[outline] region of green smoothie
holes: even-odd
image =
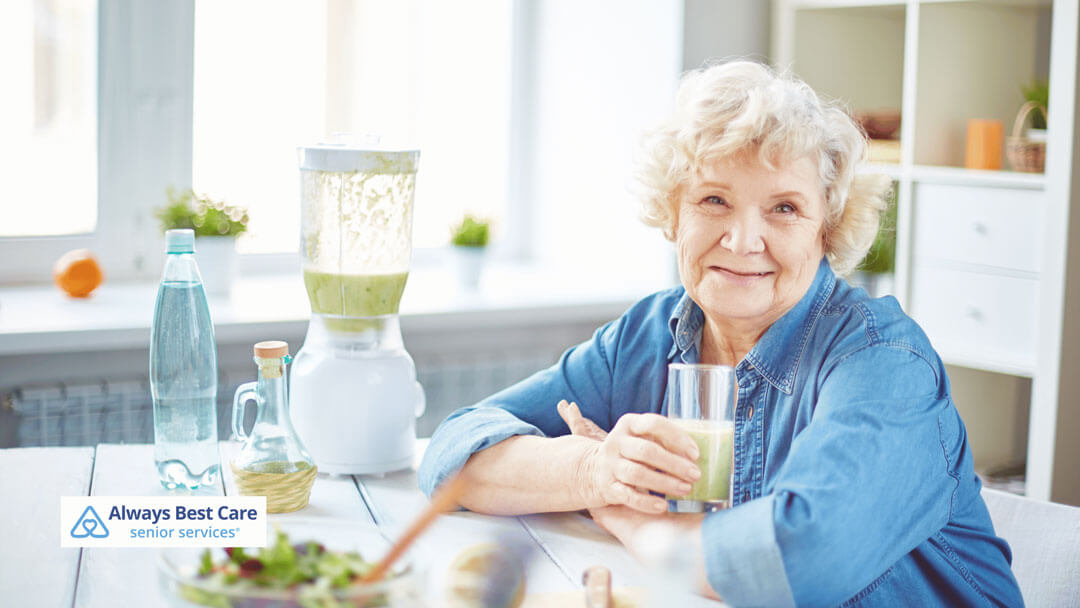
[[[408,276],[407,272],[391,274],[342,274],[304,270],[304,280],[313,313],[344,317],[373,317],[398,313],[399,305]],[[335,329],[347,331],[360,331],[371,326],[368,321],[348,319],[333,319],[327,324]]]
[[[690,493],[684,496],[667,496],[667,500],[679,500],[730,503],[730,484],[733,455],[733,422],[716,422],[699,420],[671,419],[675,424],[687,431],[699,448],[699,457],[696,462],[702,473],[701,478],[693,485]]]

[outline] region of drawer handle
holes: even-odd
[[[982,312],[977,308],[971,306],[967,307],[965,315],[970,319],[977,322],[982,322],[985,318]]]
[[[980,221],[973,222],[973,229],[975,233],[981,236],[985,236],[988,234],[988,230],[987,225]]]

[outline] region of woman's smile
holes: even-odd
[[[774,274],[773,272],[769,271],[740,270],[721,266],[709,266],[709,270],[718,275],[726,281],[739,285],[751,285]]]

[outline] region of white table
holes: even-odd
[[[159,484],[153,465],[152,445],[125,445],[103,444],[96,447],[0,449],[0,604],[7,606],[91,606],[164,606],[165,600],[158,591],[156,549],[64,549],[59,546],[60,495],[169,495]],[[496,517],[463,512],[444,515],[419,539],[417,549],[428,561],[429,602],[437,607],[440,587],[434,583],[456,553],[469,546],[495,537],[531,549],[526,565],[526,582],[530,603],[553,598],[553,593],[578,591],[583,570],[598,563],[611,569],[615,586],[641,587],[650,575],[616,540],[577,512],[519,517]],[[381,476],[317,477],[308,507],[294,514],[270,515],[270,519],[295,517],[346,519],[376,525],[390,538],[396,538],[428,501],[417,488],[415,470]],[[221,442],[222,462],[227,463],[238,448],[235,443]],[[237,494],[230,472],[225,465],[224,494]],[[708,607],[723,605],[697,597],[690,603]]]

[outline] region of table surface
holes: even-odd
[[[0,556],[0,598],[9,606],[161,606],[167,604],[158,589],[157,548],[60,548],[59,543],[60,496],[169,495],[158,482],[153,464],[153,446],[102,444],[96,447],[44,448],[19,448],[0,450],[0,478],[5,496],[0,501],[0,530],[4,531]],[[578,512],[506,517],[459,512],[443,515],[418,541],[413,553],[424,556],[428,579],[428,602],[440,606],[438,576],[461,549],[492,538],[526,548],[527,605],[543,605],[543,600],[562,599],[553,605],[565,605],[570,593],[580,593],[582,572],[597,563],[612,569],[614,587],[639,587],[654,577],[612,537]],[[396,538],[429,501],[417,488],[415,469],[379,476],[319,476],[313,486],[309,506],[293,514],[269,515],[271,521],[293,517],[350,520],[378,527],[387,538]],[[228,463],[238,449],[238,443],[221,442],[222,462]],[[238,495],[227,465],[224,471],[224,495]],[[680,605],[723,606],[718,602],[695,597]]]

